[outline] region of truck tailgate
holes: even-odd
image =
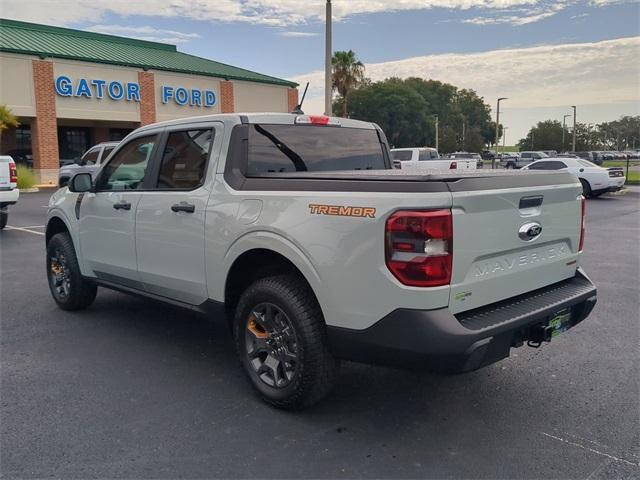
[[[4,159],[0,159],[0,189],[4,190],[12,188],[12,183],[11,185],[10,180],[9,161],[4,161]]]
[[[541,180],[539,186],[532,182],[518,186],[502,178],[467,180],[452,184],[453,240],[453,267],[450,296],[450,309],[454,314],[489,304],[546,286],[574,276],[576,271],[581,224],[581,188],[575,177],[555,173],[554,184],[546,177],[533,177]],[[501,181],[505,183],[510,188],[501,188]]]

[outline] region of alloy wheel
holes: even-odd
[[[245,335],[245,342],[246,352],[250,366],[261,381],[272,388],[285,388],[293,381],[300,367],[298,344],[295,331],[289,318],[280,308],[271,303],[261,303],[252,309],[246,324]]]

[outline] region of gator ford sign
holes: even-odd
[[[100,100],[107,98],[116,101],[129,101],[140,102],[140,85],[136,82],[109,81],[101,79],[94,79],[80,78],[73,80],[65,75],[59,75],[55,80],[55,90],[58,95],[64,97],[82,97],[90,99],[94,98]],[[215,92],[211,90],[190,89],[180,86],[161,85],[160,90],[160,96],[163,104],[174,103],[180,106],[190,106],[210,108],[215,106],[217,100]]]

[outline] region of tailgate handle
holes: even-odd
[[[519,204],[519,209],[524,209],[538,207],[542,205],[543,200],[543,196],[531,196],[529,197],[521,197]]]

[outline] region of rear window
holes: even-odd
[[[419,152],[419,161],[435,160],[440,158],[437,152],[437,151],[426,149],[421,149]]]
[[[376,130],[302,125],[282,125],[254,124],[249,127],[248,161],[247,174],[254,174],[277,172],[355,170],[386,169],[382,146]]]

